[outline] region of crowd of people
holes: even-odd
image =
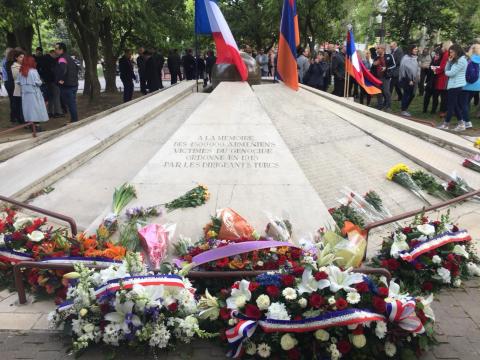
[[[471,45],[466,48],[448,41],[430,48],[426,47],[420,50],[417,45],[411,45],[402,50],[395,41],[388,45],[380,44],[365,51],[357,50],[359,58],[370,72],[382,82],[381,94],[377,95],[376,109],[391,112],[392,95],[396,94],[400,105],[400,115],[411,118],[410,106],[416,94],[423,97],[423,113],[429,112],[433,115],[438,113],[443,120],[440,129],[450,129],[451,119],[455,116],[459,122],[453,130],[462,131],[473,127],[470,117],[471,105],[479,106],[480,80],[480,39],[476,39]],[[298,48],[297,66],[300,82],[326,92],[333,78],[333,94],[342,97],[346,95],[355,97],[362,104],[370,105],[372,97],[350,77],[348,89],[345,88],[345,61],[346,53],[344,45],[336,46],[331,44],[317,52],[312,58],[308,49]],[[476,116],[480,117],[480,107]]]
[[[70,113],[71,122],[78,121],[76,95],[78,87],[78,64],[72,57],[67,54],[67,46],[63,43],[57,43],[54,50],[44,55],[42,47],[36,48],[35,55],[30,55],[22,48],[8,48],[5,52],[5,56],[1,62],[1,77],[8,95],[10,107],[10,121],[14,123],[23,124],[27,122],[40,123],[48,121],[52,117],[64,117],[66,112]],[[42,131],[41,127],[37,125],[37,131]]]

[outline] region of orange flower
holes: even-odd
[[[243,261],[238,259],[235,259],[231,261],[230,260],[229,267],[232,269],[243,269],[246,265]]]
[[[114,260],[121,260],[125,257],[126,253],[126,249],[122,246],[118,246],[114,245],[111,243],[106,243],[106,247],[108,248],[103,251],[103,256],[107,257]]]
[[[84,249],[86,250],[89,249],[96,249],[98,245],[98,242],[97,242],[95,237],[92,237],[84,239],[82,244]]]
[[[281,246],[283,247],[278,247],[277,249],[277,253],[281,255],[285,255],[288,251],[289,248],[287,247],[285,247]]]

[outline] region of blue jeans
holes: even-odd
[[[68,109],[69,113],[70,113],[71,121],[74,122],[78,121],[78,119],[76,97],[78,86],[60,86],[60,92],[61,98],[63,102]]]

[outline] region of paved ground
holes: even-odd
[[[480,278],[468,282],[463,289],[454,289],[442,292],[433,305],[437,319],[438,340],[440,344],[422,358],[426,360],[448,359],[455,360],[480,360],[480,308],[477,303],[480,298]],[[57,333],[37,332],[9,332],[0,332],[0,359],[5,360],[23,359],[48,360],[73,359],[74,357],[68,354],[69,348],[69,339]],[[166,359],[170,360],[191,359],[201,360],[206,359],[223,359],[225,351],[220,346],[202,341],[189,345],[182,345],[175,351],[169,353],[159,352],[155,355],[151,353],[139,353],[123,351],[117,354],[117,359]],[[92,348],[83,354],[82,358],[92,360],[107,359],[112,352],[109,348]]]

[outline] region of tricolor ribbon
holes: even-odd
[[[114,264],[120,264],[123,262],[114,260],[104,257],[55,257],[53,258],[45,258],[41,260],[42,263],[53,264],[72,265],[81,263],[87,266],[101,266],[108,267]]]
[[[17,251],[6,249],[1,249],[0,252],[0,260],[5,262],[12,263],[18,263],[24,261],[32,261],[34,260],[32,256]]]
[[[389,321],[397,323],[399,327],[403,329],[412,333],[420,334],[424,332],[425,330],[422,323],[415,313],[416,304],[414,300],[400,301],[402,300],[393,300],[386,303],[386,309],[388,316]]]
[[[457,232],[446,232],[418,244],[411,248],[400,253],[400,256],[404,261],[411,262],[421,255],[430,251],[438,248],[446,244],[456,242],[464,242],[472,240],[471,236],[470,236],[466,230],[462,230]]]
[[[345,310],[328,312],[318,316],[299,320],[278,320],[268,319],[256,321],[246,318],[240,314],[232,313],[232,316],[240,319],[236,326],[226,331],[226,336],[231,348],[227,356],[235,358],[240,357],[242,351],[243,343],[249,339],[253,334],[258,325],[266,333],[280,332],[284,333],[289,332],[299,333],[315,331],[319,329],[326,329],[332,327],[367,323],[373,321],[386,321],[384,316],[365,309],[347,309]]]
[[[96,288],[94,292],[96,297],[99,298],[108,294],[112,294],[121,289],[130,289],[136,284],[144,286],[159,286],[170,287],[185,288],[182,277],[177,275],[149,275],[145,276],[140,276],[128,277],[113,279],[102,285]]]
[[[271,240],[265,241],[260,240],[258,241],[249,241],[231,244],[206,251],[193,257],[191,262],[197,266],[220,259],[229,257],[258,250],[279,247],[292,247],[296,248],[299,247],[289,242],[275,241]]]
[[[72,301],[68,300],[69,301],[66,301],[57,306],[57,310],[58,312],[62,312],[67,310],[73,307],[74,303]]]

